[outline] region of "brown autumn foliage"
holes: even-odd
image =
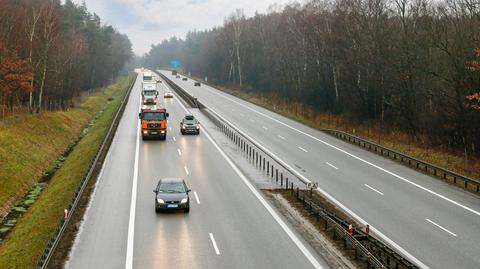
[[[5,95],[11,94],[16,91],[24,92],[28,92],[33,89],[29,83],[33,75],[27,63],[28,62],[26,59],[22,59],[18,57],[14,54],[9,53],[4,46],[0,42],[0,87]]]
[[[480,91],[467,96],[466,95],[466,99],[471,102],[467,105],[467,106],[477,110],[480,110]],[[474,72],[479,72],[480,74],[480,62],[479,60],[475,60],[467,63],[467,69],[468,69]],[[480,57],[480,48],[476,48],[475,50],[477,57]]]
[[[97,15],[89,12],[84,4],[78,5],[71,0],[62,1],[58,0],[0,0],[0,105],[4,113],[6,109],[17,112],[19,107],[26,107],[32,112],[47,109],[66,109],[71,106],[73,99],[83,91],[103,86],[113,81],[133,55],[130,41],[127,36],[123,35],[110,26],[103,23]]]

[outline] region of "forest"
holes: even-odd
[[[299,102],[318,111],[348,116],[358,122],[369,124],[373,122],[388,130],[398,130],[406,133],[414,141],[425,136],[432,144],[453,148],[466,155],[479,154],[480,127],[480,3],[476,0],[310,0],[301,4],[295,3],[283,7],[271,6],[267,13],[246,17],[242,10],[238,10],[225,18],[223,25],[207,30],[190,32],[183,40],[175,37],[153,46],[143,59],[145,65],[152,67],[168,67],[173,60],[180,60],[185,71],[202,78],[206,77],[213,83],[263,95],[280,97],[290,102]]]
[[[79,96],[84,91],[106,85],[114,80],[127,62],[133,57],[131,42],[126,35],[120,33],[111,26],[103,24],[98,15],[90,13],[85,5],[78,5],[69,0],[62,2],[58,0],[0,0],[0,103],[2,120],[6,113],[25,112],[35,113],[44,110],[54,110],[67,109],[73,105],[73,99]]]

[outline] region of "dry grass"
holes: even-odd
[[[448,169],[475,179],[480,179],[480,159],[478,156],[474,157],[469,157],[466,161],[463,153],[449,150],[444,147],[431,145],[426,137],[419,137],[414,143],[407,133],[396,131],[385,131],[380,124],[373,122],[368,124],[356,122],[346,116],[320,112],[311,107],[306,106],[302,103],[289,101],[270,94],[266,95],[252,92],[248,92],[222,87],[218,87],[223,91],[253,103],[317,129],[326,128],[341,130],[355,135],[411,156]]]
[[[127,89],[129,82],[128,78],[122,78],[114,85],[87,98],[79,108],[68,112],[56,112],[51,115],[46,113],[32,117],[29,122],[34,122],[35,126],[45,128],[46,133],[31,132],[28,142],[23,145],[23,139],[11,136],[11,150],[28,159],[24,160],[18,157],[9,160],[9,165],[13,168],[27,168],[29,179],[18,177],[20,179],[24,179],[22,183],[12,182],[12,177],[5,178],[5,182],[10,184],[11,193],[22,192],[14,189],[17,187],[22,188],[39,178],[35,176],[50,163],[47,159],[42,162],[40,158],[49,158],[53,160],[66,146],[74,137],[79,135],[81,129],[92,117],[96,113],[104,108],[103,112],[89,131],[76,146],[62,166],[51,180],[49,184],[40,197],[19,221],[13,230],[8,236],[0,248],[0,268],[30,268],[34,267],[56,227],[64,209],[70,202],[83,176],[87,170],[90,162],[102,140],[120,103]],[[29,169],[30,162],[35,162],[35,169]],[[21,127],[26,127],[31,125],[22,125],[17,127],[19,132]],[[113,97],[113,101],[107,104],[107,99]],[[19,148],[15,147],[17,143],[22,145]],[[15,173],[17,170],[8,170]],[[39,138],[41,142],[34,141]],[[28,156],[35,155],[33,159]],[[8,175],[6,171],[3,175]]]

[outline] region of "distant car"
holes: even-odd
[[[194,86],[201,86],[201,83],[197,81],[195,83],[194,81]]]
[[[178,75],[175,77],[178,79],[181,77]]]
[[[180,178],[163,178],[165,179],[160,179],[156,187],[153,191],[155,194],[155,210],[157,213],[163,210],[183,210],[187,214],[190,210],[190,205],[189,192],[191,191],[187,186],[184,180]]]
[[[165,91],[164,96],[164,98],[173,98],[174,97],[172,92],[170,91]]]
[[[162,81],[158,79],[155,81],[158,83],[162,83]]]
[[[183,77],[182,79],[183,81],[187,81],[189,79],[187,77]]]
[[[190,133],[196,134],[199,135],[200,133],[200,125],[197,119],[191,114],[186,114],[180,123],[180,127],[182,135],[184,135]]]

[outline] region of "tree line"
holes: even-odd
[[[480,49],[480,3],[475,0],[311,0],[303,4],[294,3],[281,8],[273,6],[267,14],[256,14],[248,19],[240,9],[226,18],[223,25],[209,30],[190,32],[185,39],[173,38],[153,46],[143,61],[151,67],[168,66],[171,61],[177,59],[183,62],[185,70],[219,84],[235,85],[243,90],[280,96],[286,100],[299,101],[320,111],[345,114],[359,121],[370,122],[380,122],[383,128],[405,130],[414,140],[426,135],[432,142],[460,149],[466,153],[479,152],[475,145],[480,139],[480,115],[479,111],[480,71],[479,67]]]
[[[32,112],[47,108],[64,109],[72,105],[72,99],[77,96],[83,91],[105,85],[110,82],[118,75],[122,68],[133,56],[131,43],[127,36],[120,33],[111,26],[103,24],[98,15],[90,13],[84,4],[78,5],[70,0],[66,0],[64,4],[59,0],[0,0],[0,104],[4,114],[6,109],[12,109],[16,106],[26,106]]]

